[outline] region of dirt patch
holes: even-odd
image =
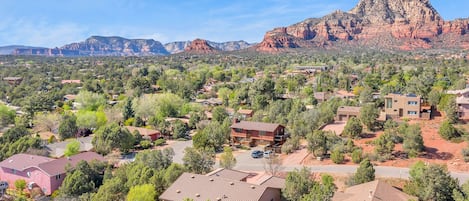
[[[464,162],[461,150],[468,147],[467,142],[456,143],[447,141],[441,138],[438,133],[438,130],[444,118],[443,116],[439,116],[432,120],[411,120],[408,124],[417,124],[421,127],[425,148],[425,152],[418,157],[409,159],[401,158],[397,158],[384,162],[373,162],[376,164],[382,166],[409,167],[417,161],[422,161],[430,163],[443,164],[447,166],[449,171],[469,171],[469,164]],[[361,147],[364,153],[374,153],[374,146],[371,142],[384,133],[380,131],[367,134],[366,137],[358,140],[354,140],[355,145]],[[307,157],[305,161],[301,164],[306,165],[327,165],[334,164],[329,158],[322,161],[319,161],[312,157]],[[397,144],[394,150],[398,153],[403,151],[402,144]],[[350,159],[350,156],[346,156],[346,160],[344,164],[353,164]]]

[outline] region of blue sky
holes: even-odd
[[[265,32],[279,26],[286,26],[303,20],[310,17],[319,17],[336,10],[350,10],[359,0],[213,0],[0,0],[0,46],[16,44],[49,47],[55,47],[74,42],[82,41],[91,35],[118,36],[130,38],[151,38],[165,43],[173,41],[190,40],[201,38],[219,42],[235,40],[244,40],[250,42],[257,42],[261,41]],[[463,17],[469,17],[469,0],[431,0],[432,4],[446,20]]]

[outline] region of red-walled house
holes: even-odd
[[[267,123],[246,121],[243,121],[234,123],[231,127],[231,138],[233,143],[238,144],[236,143],[243,144],[249,144],[250,146],[263,145],[277,145],[275,144],[281,145],[285,142],[286,138],[285,133],[285,127],[279,124]]]
[[[21,179],[25,180],[29,184],[34,184],[40,187],[45,194],[49,195],[60,187],[66,175],[66,166],[75,167],[77,163],[83,160],[88,161],[88,162],[94,160],[105,161],[105,159],[99,154],[92,152],[85,152],[66,158],[55,159],[41,156],[25,154],[17,154],[10,157],[1,162],[0,163],[0,180],[9,182],[9,186],[14,186],[14,181]]]

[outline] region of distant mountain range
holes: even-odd
[[[428,0],[360,0],[356,6],[349,11],[337,11],[320,18],[310,18],[287,27],[280,27],[266,33],[262,42],[255,44],[250,44],[244,41],[237,41],[218,43],[199,39],[192,41],[171,42],[164,45],[157,41],[150,39],[127,39],[120,37],[113,37],[93,36],[82,42],[74,43],[58,48],[42,48],[18,46],[0,47],[0,54],[10,53],[17,55],[77,56],[100,56],[165,55],[181,53],[204,54],[209,54],[247,49],[249,51],[272,53],[294,50],[311,49],[317,49],[321,50],[328,49],[338,50],[349,49],[364,49],[405,51],[435,49],[456,49],[469,50],[469,18],[444,21]]]
[[[82,42],[73,43],[65,45],[59,48],[30,47],[28,46],[8,46],[0,47],[0,54],[25,55],[56,56],[138,56],[165,55],[174,54],[184,52],[185,49],[190,46],[191,41],[174,42],[163,45],[158,41],[151,39],[128,39],[121,37],[114,36],[110,37],[100,36],[91,36],[91,37]],[[208,45],[218,51],[235,51],[251,47],[252,45],[244,41],[233,41],[220,43],[207,41]]]

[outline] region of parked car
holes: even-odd
[[[263,157],[263,152],[259,150],[254,150],[251,154],[252,157],[255,158],[259,158]]]
[[[265,159],[266,158],[270,158],[270,156],[271,156],[275,153],[271,150],[267,150],[269,151],[265,151],[263,154]]]

